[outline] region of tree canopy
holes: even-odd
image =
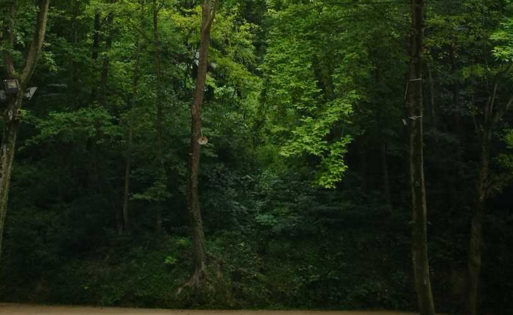
[[[20,81],[18,94],[2,94],[0,195],[0,302],[24,302],[182,308],[418,309],[411,249],[412,205],[410,133],[423,128],[417,148],[422,151],[427,211],[426,229],[433,297],[437,311],[502,314],[513,309],[513,229],[513,4],[508,0],[421,1],[385,0],[76,0],[64,1],[0,0],[1,47],[0,79]],[[205,282],[186,288],[196,267],[197,248],[205,250],[201,268]],[[411,29],[415,3],[422,3],[422,32]],[[421,78],[411,76],[416,46],[423,59],[416,64]],[[421,95],[422,111],[410,111],[414,96]],[[26,88],[38,87],[31,99],[25,96]],[[203,233],[204,243],[198,248],[197,237]],[[423,33],[421,48],[414,41]]]

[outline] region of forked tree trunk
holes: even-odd
[[[434,315],[435,313],[430,280],[427,241],[427,211],[423,159],[423,110],[422,87],[422,77],[424,21],[424,0],[412,0],[412,26],[410,42],[410,73],[409,77],[408,102],[410,129],[410,162],[411,178],[412,200],[412,255],[415,283],[420,315]]]
[[[39,61],[45,37],[49,6],[50,0],[40,0],[38,3],[39,10],[37,16],[35,30],[32,43],[30,45],[23,70],[20,74],[16,73],[14,63],[10,51],[13,47],[15,35],[14,33],[15,7],[15,1],[10,1],[7,7],[8,14],[8,18],[4,19],[3,32],[3,41],[2,45],[7,48],[3,53],[4,66],[8,77],[19,80],[19,90],[17,94],[8,96],[6,107],[3,117],[5,123],[0,150],[0,259],[2,251],[2,245],[7,208],[11,176],[15,153],[16,144],[16,140],[19,124],[19,115],[22,105],[24,91],[34,72],[38,61]]]
[[[482,258],[484,246],[484,235],[483,230],[486,202],[488,197],[489,183],[491,182],[489,170],[491,144],[494,128],[508,110],[513,106],[513,97],[511,97],[507,103],[497,104],[496,99],[499,79],[501,75],[509,72],[510,67],[503,72],[496,75],[493,89],[485,106],[483,112],[483,121],[477,131],[479,135],[481,144],[480,161],[479,171],[476,186],[476,196],[471,224],[470,239],[468,253],[468,262],[469,286],[467,300],[469,313],[472,315],[478,315],[478,307],[480,280],[480,276],[482,264]]]
[[[216,8],[218,0],[204,0],[202,7],[201,40],[200,39],[199,59],[194,98],[191,110],[191,141],[188,186],[188,209],[191,221],[193,238],[193,252],[194,272],[189,283],[190,286],[198,286],[206,278],[206,265],[205,242],[204,232],[199,200],[199,190],[198,192],[201,147],[199,142],[202,126],[201,111],[204,95],[204,90],[207,74],[208,48],[209,49],[211,28],[215,15]]]

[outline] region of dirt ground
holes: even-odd
[[[13,304],[0,304],[0,314],[5,315],[126,315],[193,315],[414,315],[409,313],[372,311],[325,312],[317,311],[202,311],[180,310],[135,309],[113,308],[74,307],[58,306],[21,305]]]

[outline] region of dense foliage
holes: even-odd
[[[203,134],[209,141],[202,149],[200,192],[208,257],[219,262],[222,274],[216,291],[175,293],[190,275],[192,264],[186,189],[190,133],[190,112],[197,71],[201,16],[200,0],[158,0],[150,1],[73,0],[51,2],[44,52],[29,86],[38,86],[37,94],[24,104],[11,185],[0,272],[0,301],[182,308],[416,309],[410,249],[411,211],[408,135],[405,97],[408,67],[409,1],[351,0],[221,0],[213,27],[203,110]],[[465,308],[468,243],[481,155],[480,138],[486,128],[486,105],[492,92],[498,104],[505,104],[512,97],[513,13],[509,0],[432,1],[427,4],[424,92],[425,157],[431,273],[434,297],[438,312],[460,312]],[[501,315],[513,309],[513,126],[512,111],[504,113],[493,127],[484,230],[485,240],[480,308]],[[31,39],[36,11],[34,1],[17,0],[14,47],[0,47],[11,50],[17,64],[23,63],[24,51]],[[0,0],[0,25],[10,19]],[[123,210],[127,180],[129,206],[127,214]]]

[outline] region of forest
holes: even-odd
[[[508,315],[513,309],[513,0],[0,0],[0,116],[0,302],[186,309],[230,309],[403,310],[423,314]]]

